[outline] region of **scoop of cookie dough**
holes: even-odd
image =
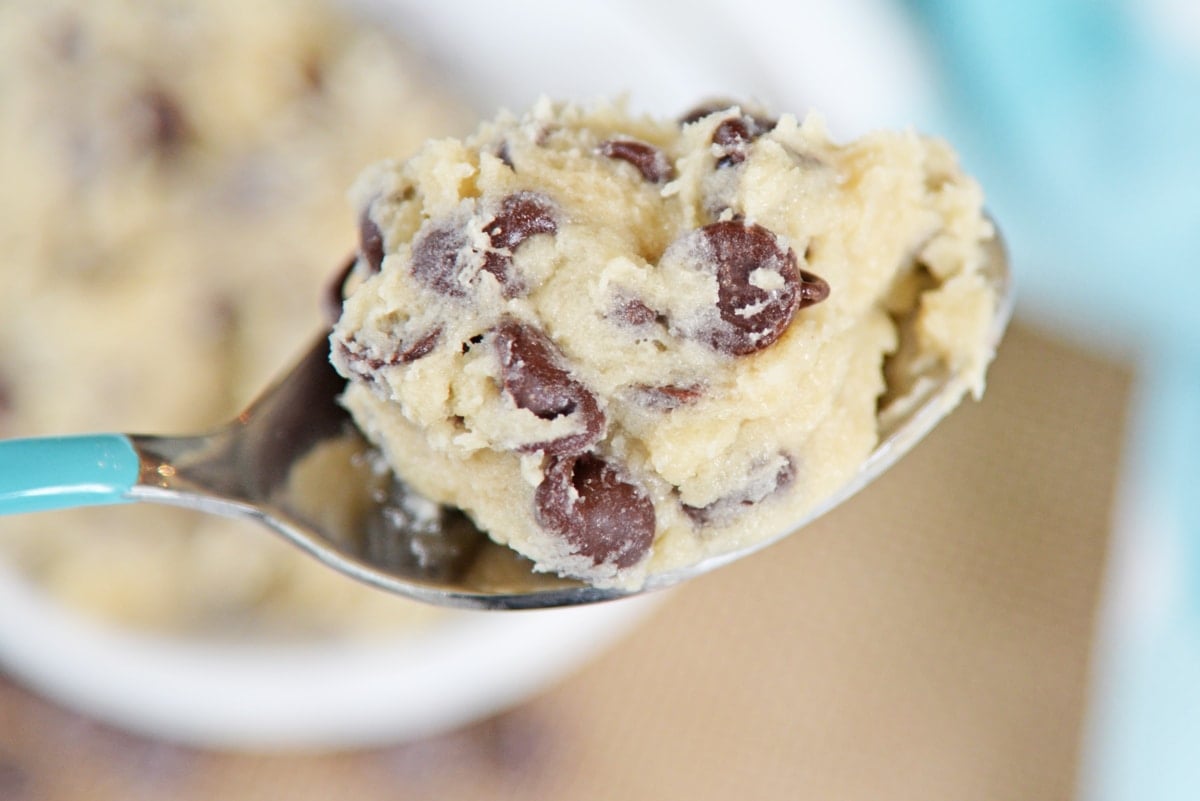
[[[360,214],[361,252],[331,341],[334,366],[350,380],[343,401],[403,480],[433,500],[461,508],[490,536],[529,557],[538,567],[605,586],[637,588],[651,572],[673,569],[774,535],[848,480],[877,442],[880,399],[916,374],[939,368],[966,372],[979,393],[990,352],[986,339],[995,298],[978,271],[993,228],[981,212],[982,194],[944,143],[910,133],[879,133],[845,145],[832,142],[819,117],[768,116],[757,109],[717,104],[672,121],[630,116],[620,105],[575,106],[542,101],[524,116],[502,115],[464,140],[435,140],[409,161],[380,163],[363,174],[352,193]]]

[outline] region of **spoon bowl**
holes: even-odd
[[[337,571],[387,591],[440,606],[513,610],[594,603],[675,585],[745,556],[791,534],[849,498],[898,461],[953,408],[968,389],[965,376],[952,373],[926,376],[880,416],[880,441],[849,483],[775,536],[677,570],[652,574],[639,590],[604,589],[534,570],[532,561],[494,542],[457,511],[441,508],[413,494],[392,475],[337,401],[346,384],[330,365],[327,337],[320,337],[294,367],[233,421],[206,435],[182,437],[113,434],[0,441],[0,513],[142,501],[181,506],[209,513],[255,519]],[[989,242],[983,274],[995,289],[996,306],[987,346],[997,346],[1011,316],[1013,292],[1006,254],[999,238]]]

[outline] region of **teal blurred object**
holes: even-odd
[[[980,177],[1009,241],[1024,312],[1084,340],[1117,346],[1136,354],[1142,372],[1121,495],[1127,508],[1115,538],[1081,786],[1081,801],[1169,801],[1200,798],[1200,54],[1171,46],[1145,15],[1151,4],[1110,0],[905,0],[922,25],[944,83],[940,130],[959,146],[968,168]]]
[[[138,480],[140,463],[138,455],[127,436],[117,434],[100,434],[11,440],[0,442],[0,514],[8,514],[130,502],[128,494]]]
[[[1125,481],[1110,558],[1103,623],[1093,671],[1092,707],[1081,779],[1084,791],[1079,801],[1192,801],[1200,796],[1200,526],[1195,516],[1197,483],[1194,467],[1200,451],[1200,372],[1193,352],[1162,348],[1144,366],[1129,452],[1124,467]]]
[[[1200,62],[1162,44],[1137,13],[1137,4],[1102,0],[907,0],[924,24],[945,80],[946,130],[988,190],[993,212],[1004,224],[1032,311],[1065,316],[1069,325],[1140,340],[1168,337],[1200,345]]]

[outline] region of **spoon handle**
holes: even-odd
[[[20,439],[0,441],[0,515],[76,507],[123,503],[133,500],[128,493],[137,484],[140,472],[138,455],[128,437],[120,434],[98,434]]]

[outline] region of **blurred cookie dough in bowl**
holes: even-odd
[[[319,2],[22,2],[0,5],[0,241],[8,266],[0,306],[0,437],[108,430],[195,431],[232,416],[321,329],[324,288],[355,245],[355,221],[345,193],[363,165],[469,127],[468,114],[418,57],[340,6]],[[211,745],[331,746],[417,736],[464,722],[516,701],[588,656],[639,617],[645,604],[621,604],[533,615],[472,615],[436,610],[352,583],[251,525],[170,509],[141,506],[6,517],[0,523],[0,664],[32,686],[88,713],[148,734]]]

